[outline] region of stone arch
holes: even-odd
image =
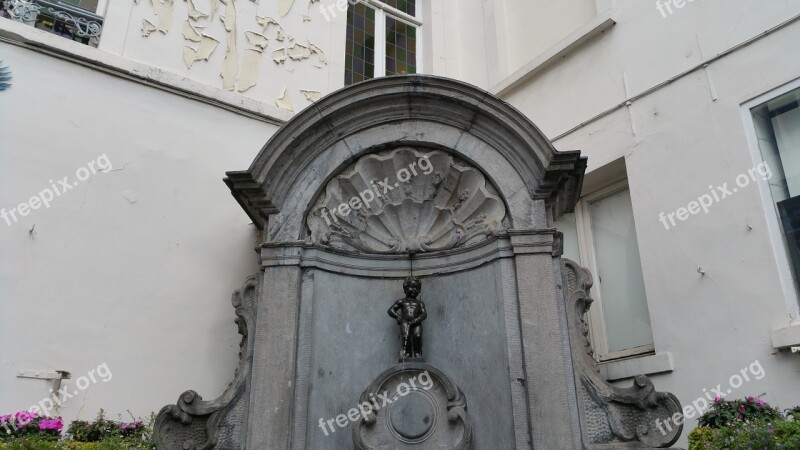
[[[497,187],[507,205],[512,229],[523,230],[547,227],[546,211],[554,218],[573,208],[579,193],[586,161],[578,151],[558,152],[537,127],[513,107],[477,87],[454,80],[429,76],[414,75],[374,79],[347,87],[333,93],[304,110],[287,123],[265,145],[247,171],[228,172],[225,180],[236,198],[257,225],[265,230],[265,242],[285,242],[304,238],[305,208],[314,200],[330,178],[364,154],[399,145],[445,149],[480,168]]]

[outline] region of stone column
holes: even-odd
[[[301,269],[297,266],[273,266],[265,269],[258,309],[250,387],[251,392],[248,429],[248,449],[259,450],[288,449],[290,444],[294,379],[300,293]]]
[[[561,281],[554,278],[553,253],[554,230],[510,231],[515,257],[516,278],[520,312],[525,380],[533,448],[550,449],[581,449],[577,419],[577,411],[571,411],[576,406],[569,400],[575,398],[574,392],[569,392],[569,386],[573,386],[569,379],[573,376],[571,362],[564,352],[563,343],[568,342],[563,315],[560,311],[557,287]]]

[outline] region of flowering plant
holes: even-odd
[[[148,428],[144,421],[134,419],[134,421],[129,423],[107,419],[104,410],[101,409],[95,420],[90,422],[77,420],[72,422],[69,427],[67,433],[72,440],[80,442],[100,442],[112,437],[127,438],[133,438],[140,441],[147,432]]]
[[[762,420],[771,421],[783,418],[777,409],[772,407],[761,398],[764,394],[757,397],[749,396],[744,399],[732,400],[726,400],[720,397],[716,398],[711,406],[698,420],[700,426],[715,428],[722,428],[740,422],[749,422],[755,420]]]
[[[0,415],[0,439],[9,438],[27,435],[36,435],[47,438],[57,439],[60,435],[63,425],[62,417],[49,417],[26,411],[19,411],[13,414]]]

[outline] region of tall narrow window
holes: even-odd
[[[795,281],[800,281],[800,89],[796,89],[751,109],[758,142],[763,160],[756,168],[758,175],[767,180],[774,207],[782,232],[783,243],[786,247]]]
[[[577,204],[575,214],[564,214],[554,226],[564,234],[564,256],[589,268],[594,278],[593,296],[596,301],[589,313],[591,337],[597,359],[603,361],[654,352],[654,343],[648,306],[645,291],[637,238],[629,189],[624,181],[586,195]]]
[[[609,354],[626,350],[651,346],[653,342],[649,313],[647,305],[637,239],[629,190],[625,189],[610,194],[588,203],[597,272],[597,282],[602,299],[602,309],[606,332],[607,350]]]
[[[415,74],[419,69],[419,37],[418,27],[422,24],[417,18],[417,0],[356,0],[348,6],[345,63],[345,86],[372,78],[388,75]]]

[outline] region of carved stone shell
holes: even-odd
[[[432,252],[478,242],[502,230],[506,209],[496,190],[478,169],[444,151],[436,150],[420,150],[408,147],[365,155],[330,181],[310,211],[307,220],[312,242],[337,249],[382,254]]]

